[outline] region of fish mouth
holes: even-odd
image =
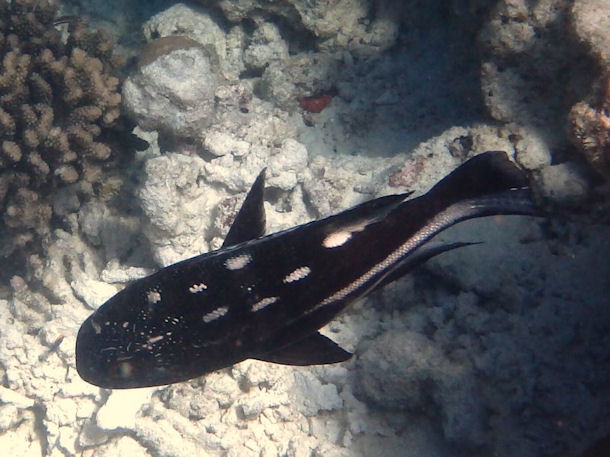
[[[101,370],[98,368],[99,364],[99,354],[96,354],[95,327],[91,315],[81,326],[77,334],[75,350],[76,362],[76,368],[77,372],[82,379],[91,384],[101,387],[106,387],[101,379]]]
[[[101,388],[122,388],[139,387],[134,382],[136,367],[130,360],[134,357],[121,354],[119,348],[110,344],[100,345],[100,341],[104,341],[101,329],[91,315],[81,326],[77,335],[75,351],[76,359],[76,369],[79,375],[84,381]]]
[[[80,377],[85,381],[98,387],[112,389],[122,389],[157,386],[185,380],[175,366],[160,366],[150,352],[126,353],[120,343],[112,343],[109,338],[104,338],[104,331],[94,318],[98,317],[92,314],[81,326],[77,335],[75,348],[76,362],[76,369]]]

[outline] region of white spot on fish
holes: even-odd
[[[369,224],[374,223],[376,219],[364,219],[357,222],[351,225],[343,227],[334,232],[327,235],[323,241],[322,245],[327,248],[333,248],[341,246],[351,239],[354,233],[360,232],[366,229]]]
[[[100,334],[101,332],[101,327],[95,320],[91,320],[91,324],[96,334]]]
[[[147,342],[150,344],[153,344],[164,339],[164,335],[159,335],[152,337],[148,338]]]
[[[346,231],[340,231],[329,234],[323,241],[323,246],[327,248],[333,248],[341,246],[347,242],[352,236],[352,232]]]
[[[250,311],[254,312],[258,311],[276,302],[280,298],[275,296],[273,297],[267,297],[253,304]]]
[[[208,323],[218,319],[224,316],[228,311],[228,307],[224,306],[222,306],[204,315],[203,316],[202,318],[205,323]]]
[[[130,378],[133,372],[133,366],[130,362],[124,361],[120,363],[118,367],[119,375],[124,378]]]
[[[283,278],[283,282],[286,283],[290,283],[301,280],[302,279],[306,277],[311,273],[311,269],[307,266],[303,266],[296,269],[288,275],[287,276]]]
[[[200,284],[194,284],[190,287],[189,288],[189,292],[193,293],[194,294],[202,291],[206,289],[207,289],[207,285],[203,283],[198,283]]]
[[[238,270],[243,268],[251,262],[252,258],[249,254],[243,254],[238,256],[229,258],[225,261],[225,265],[227,269],[232,270]]]
[[[122,324],[122,328],[127,328],[129,326],[129,322],[128,321],[124,321]]]
[[[147,291],[146,296],[147,301],[151,304],[155,304],[161,301],[161,295],[159,291],[151,289],[152,290]]]
[[[309,314],[322,307],[343,299],[349,295],[353,294],[357,294],[361,296],[368,291],[372,290],[375,285],[382,281],[384,277],[392,271],[392,267],[402,260],[419,246],[424,243],[430,238],[431,234],[437,233],[455,223],[457,219],[455,215],[464,212],[459,207],[460,203],[450,206],[435,216],[421,229],[415,233],[385,258],[373,266],[367,271],[346,286],[332,294],[305,313]]]

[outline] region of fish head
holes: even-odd
[[[76,339],[76,369],[81,378],[90,383],[100,387],[118,389],[163,384],[169,383],[171,377],[167,370],[171,367],[164,367],[155,353],[142,344],[139,350],[133,345],[138,343],[122,341],[126,338],[116,331],[111,321],[105,321],[96,314],[92,314],[81,326]]]
[[[165,385],[194,378],[243,360],[248,354],[239,334],[234,337],[221,325],[222,319],[206,321],[220,315],[218,310],[201,316],[183,303],[178,307],[160,297],[167,295],[154,281],[145,281],[127,287],[110,299],[84,321],[79,330],[76,342],[76,369],[83,380],[100,387],[117,389]]]

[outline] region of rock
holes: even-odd
[[[135,428],[138,417],[138,413],[143,406],[149,402],[154,388],[141,388],[143,389],[125,390],[114,390],[108,398],[105,403],[98,411],[96,417],[96,423],[102,429],[110,431],[118,429],[131,429]]]
[[[235,156],[240,157],[248,154],[250,147],[249,143],[245,141],[236,139],[227,133],[214,131],[211,131],[206,134],[204,142],[204,146],[208,152],[217,157],[223,156],[231,153]]]
[[[339,51],[345,49],[361,54],[368,55],[389,49],[397,38],[399,23],[403,9],[401,2],[376,3],[372,1],[343,0],[336,2],[320,2],[312,3],[305,0],[290,0],[283,2],[269,2],[257,0],[220,0],[218,5],[229,20],[236,23],[243,21],[247,17],[262,15],[280,17],[295,30],[306,29],[325,51]]]
[[[219,70],[223,72],[224,76],[234,80],[243,67],[241,60],[241,46],[232,49],[228,47],[227,41],[228,37],[222,26],[223,19],[208,9],[195,8],[184,3],[177,3],[149,19],[143,26],[143,32],[148,41],[152,41],[154,38],[176,36],[187,37],[199,43],[207,52],[212,59],[220,64]],[[237,63],[235,58],[228,58],[237,51],[241,68],[233,68],[226,63]],[[234,26],[234,31],[240,28]]]
[[[102,444],[96,448],[91,457],[119,457],[127,455],[147,457],[151,456],[150,452],[136,440],[128,436],[120,436],[106,444]]]
[[[481,78],[483,98],[490,114],[496,119],[506,122],[513,122],[549,132],[547,140],[552,144],[566,144],[565,115],[574,98],[564,96],[568,92],[581,93],[590,82],[593,71],[582,47],[576,46],[572,41],[558,39],[566,35],[570,22],[569,10],[571,5],[567,0],[545,0],[534,4],[523,0],[502,0],[497,2],[478,36],[479,42],[484,50]]]
[[[394,410],[422,410],[432,415],[439,411],[443,419],[444,436],[451,441],[463,441],[473,444],[482,442],[484,429],[483,414],[483,406],[477,392],[477,381],[471,368],[467,365],[452,361],[443,352],[441,348],[421,334],[403,330],[387,332],[373,341],[358,360],[359,384],[362,393],[377,405]]]
[[[396,410],[411,410],[425,407],[432,393],[432,383],[438,379],[436,375],[441,373],[448,362],[442,352],[430,341],[424,336],[413,332],[399,331],[389,331],[374,340],[359,358],[357,366],[359,374],[359,388],[368,400],[384,408],[390,408]]]
[[[95,310],[111,297],[117,293],[117,288],[104,282],[90,279],[81,274],[75,274],[75,279],[70,283],[76,297],[83,301],[90,309]]]
[[[191,47],[184,49],[176,49],[167,54],[158,56],[155,60],[141,67],[125,81],[123,88],[124,104],[129,113],[144,129],[155,130],[184,139],[195,138],[199,136],[201,129],[211,124],[214,118],[215,108],[214,98],[217,81],[215,70],[209,53],[201,47]]]
[[[522,167],[528,170],[539,170],[551,164],[551,154],[547,142],[540,132],[533,129],[524,129],[518,134],[519,138],[515,144],[515,159]]]
[[[278,153],[271,157],[267,182],[269,186],[277,187],[285,191],[290,191],[296,186],[299,173],[303,171],[308,163],[308,152],[306,147],[302,144],[293,139],[285,139],[280,146]]]
[[[541,171],[540,179],[543,195],[553,201],[567,206],[577,205],[585,200],[588,195],[590,190],[590,186],[586,173],[580,165],[572,162],[565,163],[547,167]]]
[[[610,67],[610,35],[608,31],[610,28],[610,5],[605,0],[575,0],[571,10],[572,22],[574,29],[580,40],[587,44],[590,48],[593,54],[597,56],[606,68]]]
[[[523,287],[530,285],[520,283],[530,277],[543,274],[537,262],[549,255],[543,244],[534,242],[543,238],[536,219],[510,216],[499,216],[480,220],[467,221],[454,227],[441,235],[440,239],[476,240],[482,244],[455,250],[430,260],[427,265],[433,271],[438,273],[464,291],[473,291],[481,297],[494,297],[494,303],[511,309],[523,300]],[[489,271],[495,271],[492,275],[484,273]]]
[[[33,411],[23,411],[19,420],[8,430],[4,430],[0,437],[0,446],[7,455],[17,455],[25,457],[37,457],[43,455],[43,444],[36,432],[36,418]],[[3,408],[2,413],[7,413],[7,408]]]
[[[343,403],[338,393],[336,386],[332,384],[327,384],[323,385],[318,378],[307,372],[296,372],[294,375],[294,391],[289,392],[289,396],[294,402],[298,397],[299,401],[297,408],[304,416],[312,416],[317,415],[319,411],[330,411],[341,408]]]
[[[288,46],[281,36],[279,28],[274,23],[265,22],[258,27],[252,34],[250,38],[250,42],[243,52],[243,59],[244,63],[249,70],[260,72],[273,61],[280,61],[288,58]]]
[[[139,202],[150,223],[145,231],[149,240],[155,248],[155,259],[164,266],[208,250],[206,228],[210,226],[212,209],[218,200],[216,193],[206,186],[200,185],[200,177],[203,172],[205,163],[201,158],[177,154],[169,154],[147,160],[144,166],[145,177],[138,191]]]
[[[20,394],[5,387],[0,387],[0,401],[2,404],[9,405],[2,411],[4,411],[0,416],[3,422],[0,426],[0,430],[7,430],[7,421],[16,414],[16,408],[30,408],[34,405],[34,401]]]
[[[316,53],[303,53],[289,57],[280,61],[271,61],[264,71],[261,81],[257,86],[257,92],[261,98],[271,101],[284,110],[293,111],[297,108],[299,100],[306,97],[328,93],[338,79],[340,63],[334,56],[318,52]]]

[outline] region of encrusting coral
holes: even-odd
[[[5,256],[20,245],[42,237],[50,231],[49,222],[53,214],[51,196],[59,187],[80,183],[79,192],[91,193],[95,184],[101,184],[103,179],[102,169],[117,159],[114,145],[120,138],[123,118],[120,114],[121,98],[118,79],[114,74],[122,60],[113,54],[114,44],[108,35],[102,32],[89,30],[85,21],[75,18],[58,18],[58,6],[50,0],[14,0],[0,3],[0,213],[12,236],[11,242],[0,243],[0,254]],[[67,28],[67,33],[62,34],[61,28]]]

